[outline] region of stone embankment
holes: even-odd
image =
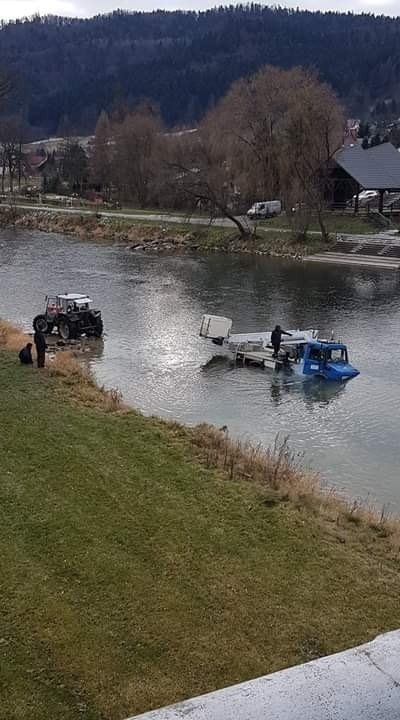
[[[141,248],[168,251],[191,245],[194,238],[194,232],[183,232],[179,229],[158,224],[135,223],[124,220],[93,215],[71,215],[42,211],[30,211],[21,213],[14,210],[2,209],[0,217],[0,226],[5,227],[23,228],[31,230],[69,234],[84,240],[93,240],[97,242],[115,243],[128,245],[133,249]]]

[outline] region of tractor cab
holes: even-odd
[[[303,374],[321,376],[329,380],[336,380],[343,381],[357,376],[359,372],[349,361],[347,348],[345,344],[336,342],[314,341],[305,344],[303,348]]]
[[[45,313],[46,317],[50,320],[54,318],[61,309],[59,302],[58,297],[54,295],[55,296],[46,296],[46,304]]]
[[[69,293],[70,294],[60,295],[56,298],[60,309],[59,311],[64,313],[79,312],[83,310],[89,310],[92,300],[88,296],[79,294]]]
[[[69,293],[71,294],[59,295],[50,295],[46,296],[46,304],[45,315],[50,321],[56,317],[60,313],[65,313],[78,312],[82,310],[89,310],[92,301],[88,296],[84,295]]]

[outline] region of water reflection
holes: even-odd
[[[279,378],[275,377],[272,378],[270,387],[271,395],[271,399],[275,405],[280,405],[284,400],[286,395],[294,393],[300,395],[306,405],[312,406],[316,403],[326,405],[336,400],[345,390],[346,386],[344,383],[330,382],[321,378],[311,378],[307,379],[295,378],[291,375],[282,373]]]
[[[324,379],[315,377],[305,378],[300,377],[291,372],[284,369],[273,371],[250,365],[245,368],[249,373],[256,373],[265,378],[266,386],[269,390],[271,402],[277,407],[286,401],[286,396],[295,395],[311,408],[316,403],[323,406],[335,401],[346,389],[346,383],[331,382]],[[211,374],[217,377],[235,369],[240,371],[241,365],[235,367],[235,363],[225,356],[215,354],[201,366],[202,373]]]

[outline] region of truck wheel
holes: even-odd
[[[34,318],[33,323],[33,327],[36,333],[37,332],[41,332],[45,334],[49,333],[49,325],[45,316],[46,315],[39,315]]]
[[[60,320],[58,327],[58,331],[59,335],[62,340],[67,341],[76,338],[76,328],[74,324],[69,322],[66,318]]]

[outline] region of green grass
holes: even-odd
[[[229,228],[207,227],[196,226],[195,240],[201,250],[222,250],[230,252],[240,251],[245,252],[283,256],[301,256],[318,252],[328,248],[327,243],[322,241],[319,235],[310,234],[304,242],[294,237],[290,231],[284,232],[266,228],[258,229],[257,235],[242,239],[234,229]]]
[[[204,468],[190,442],[190,433],[132,412],[107,414],[61,399],[66,386],[33,368],[20,367],[9,353],[0,352],[0,436],[1,440],[0,533],[1,583],[0,684],[2,688],[2,716],[8,720],[76,720],[117,720],[135,713],[349,647],[400,625],[400,587],[399,562],[388,549],[387,541],[371,530],[351,524],[322,524],[317,514],[288,502],[265,503],[265,492],[248,482],[231,481],[219,471]]]
[[[377,228],[367,215],[336,212],[326,212],[325,223],[329,233],[345,233],[366,234],[376,232]],[[193,217],[207,217],[206,213],[197,211],[193,213],[177,210],[157,208],[145,208],[126,206],[116,209],[108,207],[97,206],[81,201],[81,205],[74,206],[74,209],[85,209],[93,210],[93,213],[100,212],[112,212],[115,216],[127,214],[132,214],[132,222],[136,215],[165,215],[163,222],[168,222],[168,215],[182,218],[182,224],[186,227],[185,219]],[[277,229],[290,231],[291,227],[287,215],[284,213],[271,219],[259,221],[259,227],[265,229]],[[310,224],[309,230],[313,232],[320,232],[320,227],[316,217]],[[28,198],[23,200],[23,204],[30,204],[34,208],[40,209],[41,205],[34,200]],[[61,211],[66,207],[49,202]],[[161,221],[154,221],[158,225]],[[17,206],[22,201],[18,200]]]
[[[326,228],[329,233],[344,233],[365,234],[377,232],[376,226],[369,220],[368,216],[347,214],[336,212],[331,212],[326,214],[325,218]],[[290,224],[285,214],[283,214],[269,220],[261,221],[260,226],[264,228],[273,228],[290,229]],[[309,231],[320,232],[320,227],[316,217],[312,221],[309,228]]]

